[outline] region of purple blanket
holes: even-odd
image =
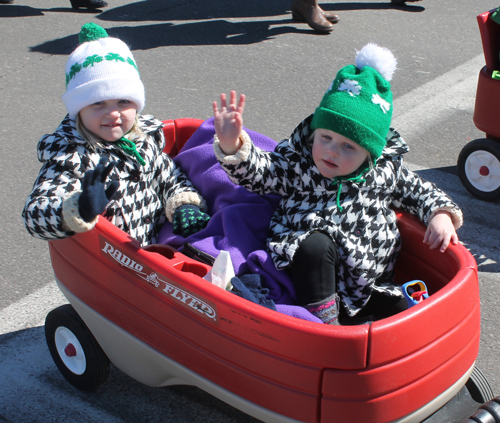
[[[264,286],[270,290],[268,298],[275,301],[278,311],[296,317],[321,323],[322,322],[303,308],[295,305],[296,299],[292,282],[286,273],[276,269],[266,249],[266,240],[270,219],[280,199],[278,196],[263,196],[252,193],[245,189],[232,183],[218,162],[214,154],[212,145],[215,132],[212,118],[203,123],[187,142],[174,161],[183,170],[206,201],[211,219],[205,229],[187,238],[172,233],[172,226],[168,222],[162,229],[158,239],[158,243],[167,244],[179,249],[187,242],[216,258],[222,249],[229,252],[237,276],[252,273],[260,275]],[[276,142],[261,134],[245,129],[256,146],[269,151],[275,150]]]

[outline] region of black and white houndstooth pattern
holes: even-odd
[[[146,162],[145,166],[141,166],[135,159],[110,142],[94,151],[79,134],[73,121],[67,116],[53,134],[43,136],[38,143],[38,158],[43,164],[38,177],[28,198],[23,212],[23,216],[27,230],[35,237],[47,240],[59,239],[73,235],[64,222],[62,210],[64,200],[81,189],[81,182],[86,171],[96,167],[101,157],[107,155],[117,164],[110,174],[107,180],[118,180],[120,184],[116,195],[103,214],[104,217],[139,241],[143,245],[154,243],[159,232],[166,220],[165,211],[170,218],[176,208],[184,203],[193,203],[204,208],[204,203],[188,179],[166,154],[162,153],[165,142],[162,129],[162,123],[149,115],[139,116],[139,123],[146,136],[136,141],[137,149]],[[193,201],[183,201],[187,197]]]
[[[290,138],[279,143],[273,152],[265,152],[254,146],[248,138],[237,155],[224,157],[216,141],[214,147],[219,160],[233,182],[261,194],[278,194],[283,197],[272,218],[269,230],[268,244],[274,263],[278,269],[283,269],[290,265],[300,243],[314,231],[321,231],[330,235],[339,248],[340,260],[338,290],[348,315],[354,315],[367,303],[373,289],[384,291],[390,295],[402,296],[401,288],[392,286],[394,266],[401,247],[400,235],[396,223],[396,216],[391,207],[398,207],[419,217],[423,222],[427,222],[437,209],[446,209],[452,213],[456,227],[461,226],[462,214],[457,205],[443,192],[431,183],[423,180],[404,166],[401,155],[409,149],[397,132],[391,128],[387,138],[387,145],[374,168],[366,172],[363,181],[358,182],[343,180],[341,186],[322,176],[313,161],[310,147],[307,140],[310,134],[311,115],[295,129]],[[339,185],[341,190],[339,200],[342,211],[337,206],[337,196]],[[390,284],[384,287],[384,281]]]

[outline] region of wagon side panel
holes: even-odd
[[[357,369],[366,367],[368,328],[330,328],[293,318],[271,311],[217,288],[200,278],[210,268],[175,252],[170,260],[158,254],[143,251],[131,240],[106,221],[99,222],[97,229],[83,235],[51,243],[51,255],[56,276],[72,294],[106,318],[161,353],[221,387],[272,411],[304,421],[317,421],[322,372],[324,368]]]
[[[425,406],[458,382],[471,368],[478,354],[480,335],[478,329],[480,321],[479,303],[476,303],[470,313],[455,327],[427,346],[397,360],[359,371],[325,371],[323,382],[322,417],[335,410],[348,421],[377,423],[391,422],[406,416]],[[394,347],[393,341],[386,338],[384,340],[387,351]],[[341,417],[338,421],[345,421]],[[413,322],[419,322],[418,318]]]

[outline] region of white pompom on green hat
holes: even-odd
[[[109,37],[106,31],[100,26],[93,23],[88,23],[82,26],[79,36],[80,44],[70,56],[66,64],[66,83],[67,91],[63,96],[63,100],[69,113],[70,118],[74,119],[83,108],[97,102],[116,99],[122,99],[135,102],[138,107],[137,112],[141,111],[145,104],[145,91],[133,55],[125,43],[117,38]]]
[[[396,68],[397,62],[392,53],[387,49],[371,43],[358,52],[355,58],[356,65],[349,65],[341,69],[325,94],[319,106],[315,111],[311,125],[313,130],[320,128],[336,132],[350,139],[367,150],[371,156],[372,160],[376,160],[381,155],[386,143],[386,137],[390,127],[393,109],[393,102],[390,81]]]

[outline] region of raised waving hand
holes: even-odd
[[[242,116],[244,109],[246,98],[244,94],[241,94],[239,100],[237,101],[237,92],[233,90],[230,92],[229,105],[227,105],[226,93],[222,93],[220,96],[220,110],[217,101],[213,101],[214,121],[215,130],[220,143],[220,147],[225,154],[232,155],[238,151],[241,145],[239,138],[243,125],[243,120]]]

